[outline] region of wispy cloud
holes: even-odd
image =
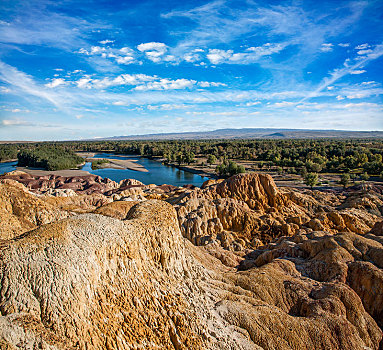
[[[63,105],[63,98],[58,94],[46,91],[46,90],[34,82],[33,78],[11,66],[4,63],[5,62],[0,61],[0,80],[26,93],[43,99],[48,101],[57,107],[61,108]]]
[[[18,11],[15,13],[11,13],[9,22],[4,21],[0,22],[0,42],[12,44],[35,45],[45,45],[66,50],[71,50],[86,42],[87,33],[95,29],[106,28],[111,27],[99,21],[91,22],[77,17],[65,15],[64,13],[57,13],[52,5],[50,1],[42,1],[38,2],[23,2],[17,6]]]
[[[20,130],[19,135],[29,128],[36,131],[41,126],[49,137],[53,133],[50,120],[66,125],[65,133],[73,138],[95,133],[112,134],[121,130],[120,124],[128,127],[129,132],[168,131],[172,128],[214,128],[233,125],[244,126],[337,127],[341,125],[363,128],[367,120],[372,127],[378,127],[383,117],[381,108],[383,95],[380,70],[375,68],[383,54],[381,23],[375,1],[343,1],[331,5],[313,1],[271,2],[212,0],[198,6],[192,0],[181,3],[129,2],[129,9],[117,2],[95,2],[90,6],[82,1],[53,2],[49,0],[26,2],[16,1],[16,6],[8,5],[0,25],[0,91],[2,95],[0,138],[13,130]],[[346,114],[352,122],[347,123]]]
[[[378,45],[372,50],[365,54],[355,58],[351,64],[349,59],[345,62],[342,68],[339,68],[330,73],[330,77],[326,77],[316,90],[312,92],[307,96],[299,102],[302,102],[313,97],[317,96],[317,94],[325,89],[340,79],[349,74],[360,74],[365,72],[361,70],[358,71],[358,68],[364,67],[372,61],[377,59],[383,55],[383,43]]]

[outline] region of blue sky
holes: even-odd
[[[212,130],[223,128],[262,127],[285,128],[361,130],[383,130],[383,1],[228,1],[223,0],[203,1],[92,1],[88,0],[40,1],[1,0],[0,8],[0,140],[62,140],[151,133]]]

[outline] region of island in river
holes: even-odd
[[[114,155],[113,153],[112,157],[104,158],[105,162],[97,164],[97,169],[103,169],[107,168],[116,169],[126,169],[143,172],[149,172],[146,168],[140,164],[137,163],[137,159],[126,159],[126,156]],[[87,162],[92,162],[96,159],[101,159],[96,156],[96,153],[82,152],[76,152],[76,154],[86,159]]]

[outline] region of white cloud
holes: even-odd
[[[157,76],[150,76],[143,74],[123,74],[118,76],[113,79],[107,77],[102,79],[93,79],[91,83],[91,87],[95,88],[102,89],[114,86],[133,85],[137,85],[157,79]]]
[[[31,123],[21,119],[6,119],[1,121],[1,124],[6,127],[7,126],[29,126],[33,125]]]
[[[185,57],[183,57],[186,62],[193,63],[201,60],[201,56],[195,53],[191,53],[193,54],[187,54],[183,56]]]
[[[370,45],[366,43],[364,44],[362,44],[355,47],[355,50],[363,50],[371,47],[370,46]]]
[[[126,102],[122,101],[116,101],[111,104],[118,106],[122,106],[126,105]]]
[[[346,48],[344,47],[349,47],[350,45],[350,43],[339,43],[338,46],[342,47]]]
[[[131,55],[134,53],[134,50],[128,47],[121,47],[123,48],[119,49],[119,53],[120,52],[124,54]]]
[[[116,62],[120,64],[125,64],[125,65],[134,63],[135,60],[134,57],[130,56],[125,56],[123,57],[118,57],[116,58]]]
[[[168,62],[175,62],[177,60],[175,56],[173,55],[167,55],[163,57],[163,61]]]
[[[113,41],[115,40],[103,40],[98,42],[101,44],[104,45],[111,43],[115,42]]]
[[[82,48],[77,52],[89,56],[100,56],[103,58],[107,59],[109,58],[115,60],[118,64],[122,64],[126,65],[136,63],[135,58],[135,51],[128,47],[123,47],[119,49],[115,48],[94,46],[89,50],[84,49],[86,48]]]
[[[87,77],[84,77],[80,79],[76,82],[77,86],[77,87],[82,88],[90,88],[93,86],[90,84],[91,82],[93,80]]]
[[[364,98],[369,96],[369,92],[355,92],[357,93],[350,94],[346,96],[349,99],[357,99]]]
[[[206,81],[197,82],[199,83],[197,84],[201,87],[214,87],[227,86],[227,84],[218,82],[210,82]]]
[[[366,50],[361,50],[356,53],[359,55],[364,55],[369,54],[373,52],[373,50],[369,49],[364,49]]]
[[[369,86],[374,85],[378,86],[378,83],[374,81],[370,81],[366,82],[362,82],[361,85],[364,86],[368,85]]]
[[[80,119],[84,117],[84,116],[80,114],[75,116],[77,118],[75,119]]]
[[[349,74],[356,75],[362,74],[366,72],[366,70],[354,70],[349,72],[351,73]]]
[[[106,48],[98,46],[92,46],[91,49],[90,54],[101,54],[102,52],[106,52]]]
[[[150,82],[146,84],[136,86],[135,90],[141,91],[152,90],[177,90],[182,89],[191,88],[197,83],[195,80],[181,79],[172,80],[168,79],[159,79],[161,80],[157,81]]]
[[[0,87],[1,92],[4,93],[9,93],[12,91],[8,88],[4,87]]]
[[[208,60],[213,64],[229,63],[234,64],[250,64],[256,62],[260,59],[265,56],[269,56],[275,53],[278,53],[283,50],[286,46],[285,44],[277,43],[267,43],[263,45],[256,47],[251,47],[247,48],[245,52],[240,52],[236,53],[232,50],[210,49],[207,55]]]
[[[193,63],[198,62],[196,61],[200,61],[203,59],[201,55],[204,51],[203,49],[195,49],[190,52],[184,55],[183,58],[186,62]]]
[[[190,107],[190,106],[183,104],[163,104],[161,105],[148,105],[147,108],[149,110],[167,110],[184,109]]]
[[[156,42],[151,42],[147,43],[143,43],[137,46],[137,48],[140,52],[144,52],[147,58],[152,61],[157,63],[161,61],[162,60],[162,56],[167,52],[167,47],[164,43]]]
[[[364,102],[360,102],[362,103],[350,103],[342,105],[342,107],[347,109],[362,108],[375,108],[382,109],[382,106],[378,104],[374,103]]]
[[[137,46],[137,49],[142,52],[149,51],[153,51],[153,50],[157,51],[161,51],[165,52],[167,50],[167,46],[163,43],[157,42],[150,42],[148,43],[143,43]]]
[[[64,79],[60,78],[56,78],[54,79],[50,82],[44,85],[50,88],[54,88],[59,86],[62,85],[66,85],[67,83]]]
[[[278,102],[273,105],[274,107],[281,108],[288,107],[296,105],[296,102],[282,101],[283,102]]]
[[[268,56],[274,53],[278,53],[282,50],[284,49],[285,45],[280,43],[267,43],[263,45],[256,47],[251,47],[246,50],[247,51],[251,51],[255,53],[256,55],[256,57]]]
[[[195,80],[182,78],[178,79],[161,78],[155,75],[151,76],[143,74],[122,74],[115,77],[107,77],[100,79],[95,79],[88,75],[85,76],[78,80],[72,83],[78,86],[76,87],[90,89],[90,88],[101,89],[106,89],[115,86],[134,86],[133,90],[139,91],[158,90],[172,90],[189,89],[195,87],[202,87],[206,88],[213,87],[222,87],[227,86],[225,83],[204,81],[198,82]],[[117,102],[113,104],[119,105]]]
[[[256,101],[252,102],[248,102],[245,104],[247,107],[256,106],[254,105],[258,105],[262,102]]]
[[[233,50],[226,50],[214,49],[210,49],[208,55],[207,53],[207,57],[212,64],[219,64],[230,58],[233,54]]]
[[[334,45],[330,43],[324,43],[323,45],[322,43],[320,50],[323,52],[329,52],[333,51],[333,47]]]

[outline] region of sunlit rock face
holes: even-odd
[[[330,192],[308,191],[300,191],[293,189],[278,189],[270,175],[257,174],[253,173],[236,175],[226,180],[217,182],[210,180],[203,185],[201,189],[196,189],[173,201],[177,210],[183,235],[197,245],[203,245],[217,240],[224,248],[234,250],[256,247],[260,241],[265,243],[281,236],[289,236],[299,233],[323,230],[333,233],[342,231],[363,234],[371,230],[375,223],[382,220],[381,211],[383,207],[383,199],[382,195],[372,191],[361,191],[349,192],[346,196]]]
[[[7,179],[0,183],[0,216],[1,220],[0,257],[0,349],[329,349],[378,349],[382,346],[383,288],[383,249],[381,207],[381,195],[374,189],[357,189],[342,193],[328,193],[277,188],[270,176],[252,174],[235,176],[223,181],[209,181],[202,189],[176,188],[164,186],[142,186],[125,181],[121,191],[85,194],[69,192],[31,193],[23,184]]]
[[[22,184],[13,180],[3,180],[0,184],[0,239],[7,239],[15,237],[42,224],[43,224],[67,217],[69,214],[63,210],[58,210],[56,206],[50,204],[30,193],[28,191]]]

